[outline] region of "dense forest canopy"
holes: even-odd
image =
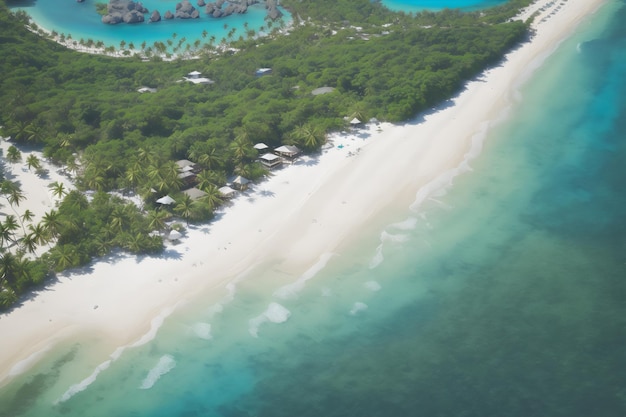
[[[165,222],[172,214],[190,221],[209,219],[222,198],[216,191],[232,173],[258,180],[267,172],[257,163],[252,143],[263,142],[271,146],[293,143],[311,152],[321,147],[328,131],[344,129],[346,116],[401,122],[445,100],[461,88],[464,82],[500,60],[505,52],[529,36],[527,23],[509,20],[531,0],[513,0],[503,6],[469,14],[451,10],[413,14],[394,13],[371,0],[285,0],[281,3],[297,18],[287,36],[275,30],[267,38],[241,38],[230,43],[237,52],[218,52],[212,40],[197,50],[200,59],[165,61],[150,52],[124,58],[77,53],[34,33],[38,30],[23,13],[11,14],[4,3],[0,3],[0,122],[3,136],[11,136],[14,141],[40,146],[46,156],[76,172],[79,190],[94,190],[97,196],[89,202],[80,191],[71,191],[44,224],[28,225],[29,233],[16,238],[16,228],[0,224],[2,259],[0,263],[0,307],[12,304],[27,287],[41,282],[52,271],[80,265],[117,247],[138,253],[158,252],[162,247],[161,238],[149,232],[166,228]],[[201,167],[197,186],[208,194],[197,202],[182,196],[175,160],[190,159]],[[112,190],[140,193],[146,203],[141,210],[131,203],[105,193]],[[4,204],[19,204],[19,190],[4,180],[0,189]],[[194,69],[216,82],[209,85],[196,85],[179,80]],[[153,200],[166,193],[177,196],[178,204],[170,210],[157,210]],[[27,255],[33,247],[51,241],[55,248],[39,257]],[[314,88],[334,87],[332,94],[312,95]],[[256,68],[273,68],[270,76],[255,77]],[[137,89],[144,86],[158,90],[154,93],[138,94]]]

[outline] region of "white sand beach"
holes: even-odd
[[[58,282],[24,302],[22,306],[0,317],[0,334],[10,335],[0,351],[0,385],[35,363],[42,356],[37,354],[62,340],[80,333],[96,333],[110,342],[112,352],[116,347],[134,343],[150,331],[152,318],[165,314],[198,294],[209,290],[224,293],[227,284],[262,262],[275,261],[282,271],[298,276],[316,263],[322,254],[336,252],[375,215],[390,206],[409,207],[420,190],[447,185],[454,173],[470,169],[467,161],[479,153],[486,130],[506,115],[506,110],[515,99],[517,88],[582,20],[603,4],[604,0],[575,0],[551,1],[539,0],[523,12],[523,19],[538,11],[533,39],[509,54],[503,64],[484,73],[479,80],[468,84],[466,89],[448,105],[413,122],[401,125],[368,125],[363,129],[333,136],[329,145],[319,157],[304,157],[299,163],[276,171],[272,177],[240,196],[212,223],[188,229],[180,244],[169,246],[162,258],[136,258],[128,256],[98,261],[86,270],[61,274]],[[26,190],[46,187],[17,167],[14,172]],[[53,202],[34,196],[26,203],[31,211],[43,212],[37,205],[50,206]]]

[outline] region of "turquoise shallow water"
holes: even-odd
[[[82,4],[74,1],[42,0],[33,0],[19,5],[10,3],[9,7],[26,11],[39,26],[70,36],[76,41],[85,40],[102,41],[107,46],[120,47],[120,42],[124,41],[126,45],[133,43],[137,49],[145,42],[149,48],[156,42],[166,43],[169,39],[175,45],[184,37],[183,50],[188,43],[192,47],[198,39],[201,45],[210,41],[211,37],[215,37],[215,45],[223,39],[229,40],[228,33],[235,28],[232,39],[237,39],[241,36],[247,38],[247,30],[251,29],[258,33],[268,32],[271,26],[278,27],[280,21],[269,23],[264,19],[266,15],[264,7],[260,5],[251,6],[246,14],[217,19],[208,17],[199,6],[200,18],[187,20],[175,19],[153,23],[106,25],[100,22],[101,16],[95,12],[96,0],[85,0]],[[411,12],[427,9],[438,10],[445,7],[462,9],[468,11],[504,3],[508,0],[448,0],[444,2],[437,0],[384,0],[383,4],[393,10]],[[166,11],[174,12],[177,0],[145,0],[141,2],[151,12],[157,9],[163,17]],[[282,20],[287,25],[291,20],[291,16],[287,10],[281,9],[284,14]]]
[[[204,296],[166,319],[155,339],[125,351],[112,363],[103,362],[109,354],[97,339],[85,338],[50,351],[47,359],[0,391],[0,416],[273,416],[395,416],[620,417],[626,413],[626,224],[624,219],[626,171],[626,61],[622,52],[626,46],[626,1],[611,0],[546,62],[521,91],[511,119],[489,133],[480,156],[471,162],[474,171],[458,176],[450,190],[441,190],[415,209],[392,207],[364,230],[356,243],[329,258],[325,257],[303,277],[309,279],[300,291],[284,291],[285,283],[299,280],[274,269],[272,263],[259,268],[223,293]],[[291,312],[285,323],[263,322],[262,314],[274,302]]]
[[[509,0],[453,0],[449,1],[433,0],[382,0],[383,4],[392,10],[396,11],[413,12],[424,10],[430,10],[434,11],[441,10],[445,8],[454,9],[460,9],[464,11],[472,11],[497,6],[505,3]]]
[[[127,45],[132,42],[138,49],[145,40],[147,46],[151,46],[156,42],[165,42],[172,39],[176,45],[183,37],[187,39],[183,46],[187,44],[193,45],[196,40],[200,40],[201,44],[207,43],[214,37],[216,46],[222,39],[229,40],[228,33],[235,28],[232,39],[237,39],[241,36],[247,37],[246,31],[251,28],[256,33],[269,31],[269,26],[279,27],[280,21],[270,22],[265,20],[266,12],[263,6],[259,5],[250,6],[246,14],[230,16],[218,19],[208,17],[204,12],[203,8],[197,7],[195,1],[190,2],[200,11],[200,18],[183,20],[179,19],[165,20],[155,23],[147,23],[107,25],[100,22],[101,17],[95,10],[96,1],[90,0],[80,3],[75,1],[35,0],[24,6],[11,8],[15,10],[21,9],[27,12],[37,24],[49,30],[53,30],[66,35],[70,34],[75,41],[86,40],[102,41],[108,46],[119,48],[122,39]],[[157,9],[163,17],[166,11],[174,12],[178,0],[146,0],[141,2],[151,12]],[[281,9],[284,14],[282,20],[286,25],[292,20],[288,11]],[[206,30],[206,37],[202,35]]]

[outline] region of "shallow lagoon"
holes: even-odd
[[[167,43],[171,39],[176,45],[183,37],[187,40],[183,43],[192,45],[199,39],[202,45],[214,38],[215,45],[223,39],[228,40],[228,33],[235,29],[232,39],[238,39],[240,35],[246,37],[247,30],[253,30],[257,33],[263,33],[274,27],[281,25],[281,21],[269,22],[265,20],[266,13],[263,5],[252,5],[244,15],[234,15],[218,19],[207,16],[201,7],[196,8],[201,11],[200,18],[187,20],[175,19],[151,23],[107,25],[100,22],[101,16],[95,11],[95,0],[85,0],[82,4],[72,0],[35,0],[19,7],[10,6],[14,10],[20,9],[27,12],[38,25],[48,30],[72,36],[75,41],[85,40],[102,41],[107,46],[119,47],[122,40],[126,45],[133,43],[137,49],[144,41],[148,47],[157,42]],[[395,11],[413,12],[425,9],[438,10],[445,8],[459,8],[466,11],[503,4],[507,0],[383,0],[383,4]],[[177,0],[146,0],[141,2],[150,12],[158,10],[163,17],[168,10],[174,12]],[[291,23],[291,15],[287,10],[280,8],[283,13],[282,24]]]

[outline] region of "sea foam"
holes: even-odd
[[[294,282],[279,288],[274,292],[274,296],[281,299],[290,299],[297,298],[298,293],[304,288],[306,281],[311,279],[325,267],[330,259],[334,255],[331,253],[325,253],[320,256],[319,260],[306,271]]]
[[[269,321],[270,322],[278,324],[285,322],[290,318],[291,312],[286,308],[278,303],[272,302],[264,312],[260,315],[254,318],[249,320],[249,333],[254,337],[258,337],[259,326],[264,323]]]
[[[128,346],[132,348],[141,346],[149,342],[155,338],[159,329],[163,324],[166,318],[173,312],[176,307],[176,306],[165,308],[167,309],[162,310],[160,314],[155,317],[151,320],[151,325],[149,331],[146,333],[135,342]]]
[[[80,382],[71,386],[63,395],[53,403],[56,404],[67,401],[72,397],[78,393],[83,391],[96,380],[98,375],[109,367],[113,361],[111,358],[96,367],[92,374]]]
[[[350,311],[351,316],[352,315],[356,315],[362,311],[364,311],[368,309],[368,305],[362,302],[355,302],[352,307]]]
[[[150,370],[148,374],[139,387],[139,388],[144,390],[152,388],[157,381],[164,375],[168,373],[175,368],[176,364],[175,359],[170,355],[163,355],[159,360],[156,366]]]
[[[78,383],[71,386],[60,398],[55,401],[55,404],[67,401],[76,394],[84,390],[95,381],[100,373],[110,367],[113,362],[120,358],[124,351],[128,348],[138,347],[147,343],[155,338],[159,329],[163,324],[165,319],[173,312],[177,305],[162,310],[160,314],[151,320],[151,326],[148,332],[146,333],[133,343],[129,345],[119,347],[109,356],[110,358],[96,367],[92,374]]]
[[[371,280],[373,281],[368,281],[363,285],[369,290],[375,292],[379,291],[382,287],[381,286],[378,282]]]
[[[50,348],[49,345],[43,349],[33,353],[26,358],[18,362],[12,366],[8,373],[8,377],[13,377],[23,373],[32,367]]]
[[[206,340],[210,340],[212,337],[211,329],[211,325],[209,323],[199,322],[197,323],[196,323],[191,326],[192,330],[197,337]]]
[[[377,246],[376,251],[369,263],[369,269],[374,269],[380,265],[384,260],[383,249],[383,245],[382,243]]]

